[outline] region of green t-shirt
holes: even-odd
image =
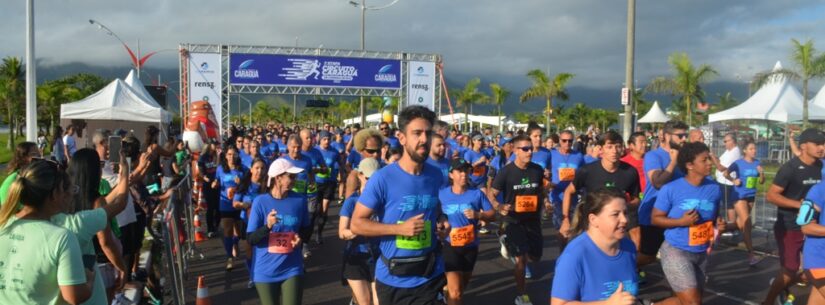
[[[175,153],[176,163],[179,169],[183,169],[184,166],[183,162],[188,156],[188,155],[186,151],[179,151]],[[182,170],[179,174],[181,177],[185,174]]]
[[[60,295],[59,286],[72,286],[86,283],[86,277],[83,265],[81,252],[75,235],[66,229],[55,225],[47,221],[19,219],[12,217],[4,228],[0,229],[0,263],[0,272],[3,276],[0,280],[0,304],[65,304]]]
[[[83,255],[95,255],[93,239],[97,233],[105,228],[107,217],[105,210],[101,208],[96,209],[81,211],[74,214],[68,214],[62,213],[54,215],[51,219],[52,223],[66,229],[75,234]],[[96,264],[94,268],[95,276],[94,288],[91,297],[82,305],[107,305],[107,299],[105,286]]]
[[[99,192],[100,196],[107,196],[112,190],[112,188],[107,179],[101,179],[101,181],[99,185]],[[119,225],[116,218],[112,218],[110,226],[112,230],[116,237],[120,238],[121,236],[120,226]]]
[[[0,186],[0,205],[2,205],[6,201],[11,185],[16,178],[19,172],[15,171],[8,176],[7,177]]]

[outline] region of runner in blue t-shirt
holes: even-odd
[[[577,225],[573,230],[573,238],[556,261],[556,267],[551,290],[551,304],[564,304],[568,302],[595,302],[602,301],[606,304],[638,304],[635,296],[638,294],[638,279],[636,273],[636,249],[634,243],[627,238],[627,206],[624,193],[614,189],[604,188],[587,193],[585,203],[577,206]]]
[[[820,182],[812,187],[808,192],[805,198],[813,204],[812,210],[816,211],[812,216],[812,221],[801,228],[802,232],[805,236],[803,248],[803,268],[808,282],[812,285],[808,304],[825,304],[825,259],[822,255],[825,251],[825,218],[825,213],[820,212],[825,208],[825,182]]]
[[[439,169],[442,174],[443,180],[442,188],[448,186],[448,177],[449,173],[450,159],[445,157],[446,149],[445,141],[441,135],[433,133],[432,137],[430,149],[429,156],[426,161],[429,164]]]
[[[443,237],[445,242],[442,253],[444,260],[447,282],[447,304],[461,304],[462,294],[471,277],[478,253],[478,231],[480,226],[479,221],[483,219],[488,220],[494,220],[494,211],[490,202],[482,191],[473,187],[469,187],[468,178],[473,167],[469,162],[462,159],[454,159],[451,163],[449,172],[450,186],[440,189],[438,198],[441,203],[441,210],[446,219],[444,226],[449,228],[449,234]]]
[[[226,270],[233,270],[233,259],[238,252],[238,247],[240,232],[240,211],[233,206],[233,200],[236,194],[237,187],[244,175],[244,171],[239,158],[237,149],[233,146],[229,146],[224,151],[224,155],[216,171],[216,178],[212,183],[212,187],[220,191],[219,209],[220,217],[220,223],[223,230],[223,243],[227,258]]]
[[[483,144],[483,136],[477,134],[472,137],[471,148],[467,149],[461,157],[472,165],[472,170],[470,173],[469,182],[471,187],[478,188],[485,191],[487,187],[487,176],[489,157],[482,152]]]
[[[668,121],[663,128],[663,140],[658,149],[648,152],[644,157],[643,167],[647,182],[638,211],[638,220],[641,230],[641,243],[639,248],[638,263],[639,267],[655,262],[660,247],[664,239],[664,230],[651,224],[651,213],[659,190],[663,185],[685,175],[676,166],[678,150],[686,139],[688,126],[680,121]]]
[[[374,239],[370,239],[352,233],[350,226],[352,215],[359,197],[369,179],[381,166],[375,158],[366,158],[355,172],[359,180],[360,188],[344,201],[340,211],[338,234],[341,239],[346,241],[344,252],[343,276],[352,290],[354,298],[357,304],[372,304],[377,303],[377,297],[374,288],[375,268],[377,249]],[[374,303],[372,298],[376,299]]]
[[[255,270],[253,280],[262,304],[286,304],[295,305],[302,304],[302,277],[304,273],[304,266],[300,248],[303,248],[303,242],[311,230],[309,216],[306,206],[306,197],[291,192],[297,173],[302,173],[303,169],[294,166],[284,157],[273,162],[268,171],[268,181],[271,186],[269,193],[257,196],[253,201],[247,230],[248,238],[254,249],[253,269]]]
[[[665,241],[661,246],[661,264],[667,280],[676,295],[663,302],[680,302],[684,304],[700,304],[706,277],[706,270],[710,248],[716,235],[725,230],[726,223],[718,214],[722,193],[720,184],[708,177],[711,171],[712,161],[709,156],[709,148],[703,142],[691,142],[683,145],[679,150],[677,164],[682,171],[687,173],[685,177],[673,181],[663,186],[657,196],[652,215],[652,224],[665,229]]]
[[[246,256],[246,264],[250,280],[248,284],[248,288],[254,288],[253,280],[254,274],[252,266],[253,257],[252,245],[246,239],[246,230],[251,209],[252,203],[257,196],[266,192],[265,188],[267,179],[266,172],[267,168],[264,160],[260,158],[256,158],[252,163],[248,174],[244,175],[239,184],[233,202],[233,206],[242,212],[240,216],[242,222],[242,226],[240,239],[246,241],[243,243]]]
[[[335,199],[338,189],[338,183],[340,179],[340,172],[343,167],[342,158],[338,152],[330,146],[331,136],[329,132],[323,131],[319,133],[319,145],[316,149],[321,155],[324,169],[319,169],[315,176],[318,192],[318,199],[321,200],[321,204],[313,216],[317,221],[317,235],[315,235],[315,242],[319,244],[323,244],[322,234],[328,218],[327,214],[330,202]]]
[[[750,218],[750,212],[754,205],[757,185],[765,183],[764,174],[759,160],[755,159],[756,153],[756,145],[752,140],[745,143],[743,151],[744,155],[742,159],[737,160],[732,164],[728,168],[723,176],[734,183],[733,193],[734,207],[737,216],[735,224],[729,230],[739,229],[743,234],[743,240],[746,246],[748,253],[748,260],[750,267],[755,265],[761,260],[754,255],[752,243],[752,222]]]
[[[241,155],[241,163],[245,171],[247,171],[251,168],[253,159],[260,158],[265,161],[267,166],[270,163],[269,159],[265,159],[262,154],[260,148],[260,143],[254,140],[249,144],[246,154]]]
[[[423,106],[408,106],[398,114],[399,140],[404,149],[404,154],[400,160],[383,168],[371,176],[353,213],[351,230],[356,234],[379,239],[380,258],[376,267],[376,275],[379,304],[435,304],[445,284],[443,259],[439,253],[436,226],[440,209],[438,199],[438,189],[443,179],[439,169],[425,163],[428,154],[435,113]],[[373,215],[377,216],[377,221],[370,220]]]
[[[582,154],[572,150],[572,146],[574,139],[574,133],[568,130],[564,130],[560,133],[559,140],[559,147],[551,151],[551,166],[552,170],[551,181],[553,186],[550,195],[550,201],[554,208],[554,225],[557,230],[561,225],[562,215],[567,215],[566,211],[562,211],[563,196],[565,191],[575,177],[576,172],[584,163]]]

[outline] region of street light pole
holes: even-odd
[[[626,68],[626,75],[625,85],[628,91],[628,99],[627,103],[624,107],[623,136],[624,139],[629,139],[632,129],[634,106],[634,102],[635,85],[633,79],[634,75],[635,29],[635,0],[628,0],[627,41]]]
[[[27,20],[26,31],[26,139],[30,142],[35,142],[37,137],[37,129],[36,96],[36,76],[34,38],[34,5],[33,0],[27,0],[26,5]]]

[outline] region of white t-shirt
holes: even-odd
[[[134,211],[134,202],[131,195],[127,194],[127,207],[120,213],[116,215],[116,219],[118,223],[118,225],[122,227],[129,224],[133,223],[137,221],[136,215]],[[102,169],[102,178],[108,181],[112,188],[116,186],[118,182],[118,174],[114,173],[113,163],[105,159]]]
[[[732,164],[737,160],[741,158],[741,152],[738,146],[726,151],[718,158],[722,166],[728,167]],[[717,170],[716,173],[716,178],[717,182],[727,185],[733,185],[733,183],[724,177],[724,172]]]
[[[63,140],[64,144],[70,156],[74,156],[73,155],[76,151],[77,150],[76,141],[73,136],[69,135],[64,135]]]

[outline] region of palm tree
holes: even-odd
[[[588,123],[591,116],[591,109],[586,106],[582,103],[576,103],[573,107],[568,109],[569,116],[571,121],[576,128],[581,131],[585,130],[586,126]]]
[[[753,87],[758,89],[768,83],[775,76],[782,76],[794,79],[801,79],[802,83],[803,103],[803,128],[807,128],[809,113],[808,107],[809,101],[808,82],[813,79],[825,77],[825,53],[818,54],[813,44],[813,41],[809,39],[803,44],[795,39],[791,39],[793,47],[791,57],[798,67],[797,71],[785,69],[781,69],[774,71],[764,72],[756,74],[753,81]]]
[[[10,133],[7,148],[12,149],[15,145],[14,141],[15,135],[15,119],[18,112],[25,93],[25,72],[18,57],[5,57],[0,68],[0,100],[6,107]]]
[[[545,111],[546,119],[545,129],[549,132],[552,119],[553,109],[553,98],[558,98],[562,100],[568,100],[568,95],[565,90],[566,84],[576,75],[568,73],[560,73],[556,75],[551,79],[543,72],[539,69],[535,69],[528,72],[527,76],[531,79],[533,83],[532,87],[528,88],[520,97],[520,102],[524,102],[530,99],[542,97],[546,99],[546,107]]]
[[[501,120],[502,114],[501,107],[509,96],[511,92],[497,83],[493,83],[489,85],[491,91],[490,102],[495,105],[496,105],[497,109],[498,122],[499,128],[499,133],[502,129],[502,118]]]
[[[692,123],[693,114],[691,111],[691,107],[694,102],[701,102],[704,96],[704,92],[701,88],[701,84],[707,82],[714,76],[719,74],[710,66],[704,63],[698,67],[694,67],[686,53],[673,53],[668,59],[674,74],[671,78],[663,77],[657,77],[648,85],[647,90],[659,93],[669,93],[680,97],[684,102],[686,110],[685,114],[688,125]]]
[[[261,122],[266,122],[273,119],[275,110],[270,104],[265,101],[259,101],[255,105],[252,110],[252,117],[254,121]]]
[[[465,124],[469,124],[469,115],[472,110],[472,105],[477,104],[483,104],[490,99],[487,95],[482,92],[478,91],[478,86],[480,83],[480,78],[473,78],[466,83],[463,89],[456,93],[456,103],[457,107],[464,107],[465,117]],[[467,129],[469,130],[469,126]]]

